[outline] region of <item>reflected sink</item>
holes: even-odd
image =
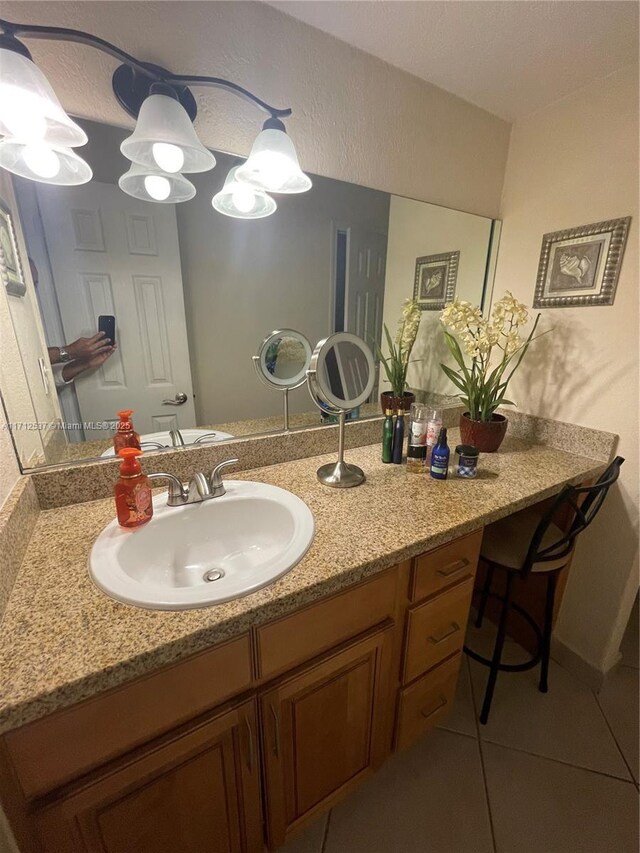
[[[241,597],[272,583],[292,569],[302,558],[310,546],[314,535],[314,519],[310,509],[300,498],[281,488],[257,482],[226,480],[226,495],[203,502],[175,508],[166,507],[166,492],[154,498],[154,516],[150,522],[138,529],[124,530],[114,519],[101,533],[93,546],[89,560],[90,575],[97,586],[108,595],[122,602],[153,609],[174,610],[203,607]]]
[[[230,434],[222,431],[193,428],[191,429],[182,429],[180,432],[186,445],[191,445],[198,441],[198,446],[228,439],[235,437]],[[169,431],[158,432],[139,435],[143,450],[159,450],[160,448],[149,447],[145,448],[145,443],[160,444],[169,449],[175,449],[172,444]],[[101,454],[101,457],[111,457],[115,455],[115,451],[112,446]]]

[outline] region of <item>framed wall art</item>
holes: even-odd
[[[0,276],[9,294],[22,297],[26,292],[26,286],[10,211],[0,202]]]
[[[543,238],[533,304],[533,308],[608,305],[613,304],[629,228],[631,216],[545,234]]]
[[[455,293],[460,251],[446,252],[417,258],[416,265],[414,287],[414,297],[422,310],[442,310],[448,302],[453,300]]]

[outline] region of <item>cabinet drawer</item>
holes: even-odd
[[[309,606],[256,629],[258,664],[259,677],[263,678],[282,672],[316,656],[326,650],[394,616],[398,570],[394,567],[361,584],[315,604]]]
[[[451,709],[454,700],[459,669],[462,655],[458,654],[454,657],[449,659],[411,685],[400,692],[396,737],[396,748],[401,749],[409,745],[426,730],[441,722]]]
[[[128,684],[20,728],[5,735],[6,746],[24,794],[29,799],[52,789],[188,720],[247,689],[252,683],[250,636],[244,635]]]
[[[446,591],[409,611],[403,684],[410,682],[455,652],[460,650],[463,644],[474,579],[470,579]]]
[[[481,529],[466,536],[444,545],[415,559],[412,576],[411,587],[411,601],[418,601],[434,594],[456,582],[475,574],[482,540],[483,531]]]

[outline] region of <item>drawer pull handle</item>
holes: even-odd
[[[428,638],[431,643],[435,645],[439,645],[440,644],[459,631],[460,631],[460,626],[456,622],[452,622],[450,629],[438,638],[431,636]]]
[[[270,710],[273,717],[274,725],[274,739],[272,749],[275,756],[279,758],[280,748],[280,725],[278,713],[270,702]]]
[[[452,577],[454,575],[465,569],[470,565],[469,560],[465,558],[461,558],[436,571],[439,576],[446,578]]]
[[[253,774],[254,758],[254,744],[252,727],[248,718],[244,716],[244,721],[247,729],[248,741],[247,767],[250,774]]]
[[[436,713],[447,705],[447,700],[445,696],[441,694],[439,698],[439,702],[434,708],[429,711],[427,711],[424,709],[421,710],[421,714],[424,718],[428,719]]]

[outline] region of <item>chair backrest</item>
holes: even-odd
[[[576,537],[590,525],[599,511],[610,488],[618,478],[624,458],[617,456],[594,485],[579,487],[565,485],[548,510],[542,517],[534,533],[521,571],[524,575],[529,572],[535,563],[555,561],[569,555],[573,549]],[[551,544],[542,545],[549,527],[568,506],[573,513],[573,520],[564,535]]]

